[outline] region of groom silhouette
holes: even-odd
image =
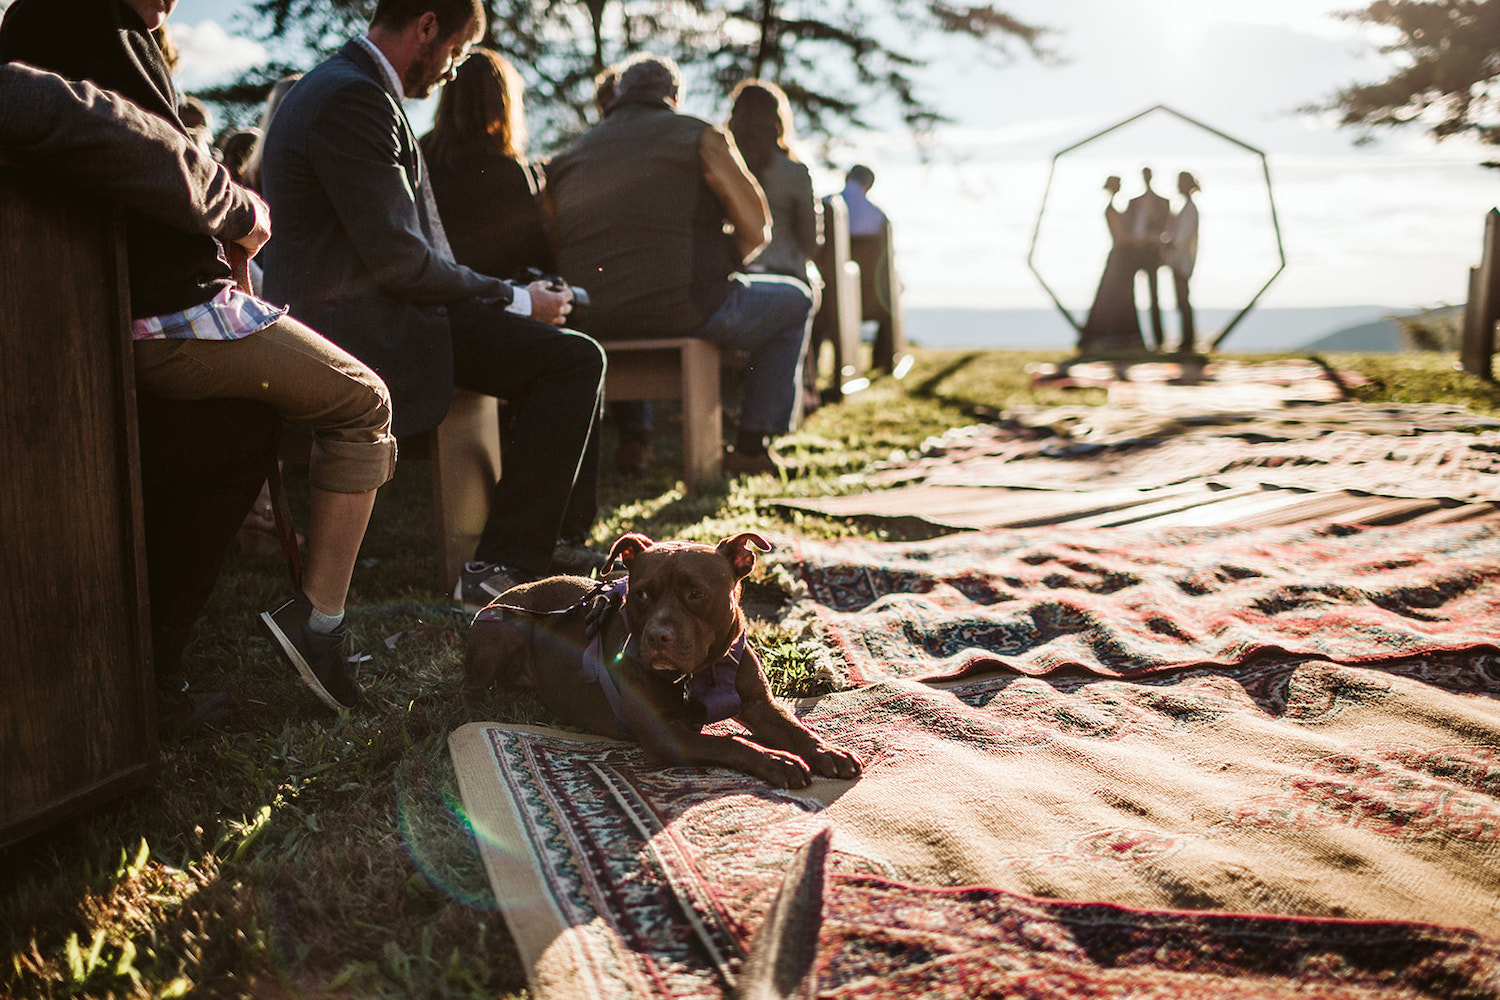
[[[1163,344],[1163,328],[1160,304],[1157,270],[1164,265],[1163,240],[1172,215],[1169,200],[1155,192],[1151,186],[1153,174],[1149,167],[1143,167],[1142,174],[1145,191],[1129,201],[1126,211],[1126,227],[1132,255],[1132,281],[1136,272],[1145,270],[1148,282],[1153,349],[1160,350]]]

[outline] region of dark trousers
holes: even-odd
[[[1190,300],[1189,279],[1174,271],[1173,274],[1176,302],[1181,319],[1181,336],[1178,349],[1180,353],[1193,353],[1196,348],[1196,333],[1194,311]]]
[[[154,666],[159,680],[176,673],[192,630],[217,580],[225,555],[259,493],[277,453],[281,420],[267,404],[242,399],[220,398],[189,402],[167,400],[142,391],[137,396],[145,536]]]
[[[861,282],[861,320],[875,320],[877,327],[872,352],[872,367],[886,371],[894,369],[896,349],[891,283],[894,279],[890,257],[890,243],[887,229],[878,233],[855,235],[850,237],[850,256],[860,266]]]
[[[500,476],[492,496],[489,516],[473,558],[541,574],[548,572],[557,539],[588,534],[597,515],[599,460],[599,423],[602,415],[605,357],[602,347],[585,335],[506,312],[502,307],[466,300],[449,304],[457,385],[508,401],[510,417]]]

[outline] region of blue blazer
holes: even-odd
[[[280,105],[265,137],[263,189],[273,217],[273,236],[263,255],[265,298],[288,305],[295,316],[377,370],[391,391],[397,437],[436,427],[447,412],[453,384],[453,360],[447,303],[472,297],[511,302],[511,285],[445,259],[431,245],[420,189],[422,170],[417,141],[397,94],[390,93],[380,67],[360,44],[352,40],[294,84]]]

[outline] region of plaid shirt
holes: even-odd
[[[242,338],[265,328],[286,314],[287,308],[274,306],[237,288],[227,287],[211,300],[178,313],[137,319],[132,322],[132,340],[185,339],[216,340],[233,340]]]

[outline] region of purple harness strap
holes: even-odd
[[[737,691],[736,678],[739,663],[745,647],[746,635],[741,632],[724,655],[707,670],[700,671],[687,679],[687,699],[703,706],[706,713],[705,723],[719,722],[738,715],[741,707],[741,701]]]
[[[627,579],[621,578],[602,589],[603,598],[591,607],[586,624],[586,633],[590,641],[584,652],[579,677],[583,682],[599,684],[610,706],[617,725],[622,732],[634,736],[624,716],[622,696],[603,656],[603,632],[608,616],[618,609],[626,591]],[[723,656],[708,669],[697,672],[688,678],[684,690],[684,698],[705,708],[705,724],[732,718],[740,712],[741,703],[735,684],[739,662],[745,649],[746,635],[742,630]],[[635,636],[629,635],[613,659],[624,657],[635,642]]]

